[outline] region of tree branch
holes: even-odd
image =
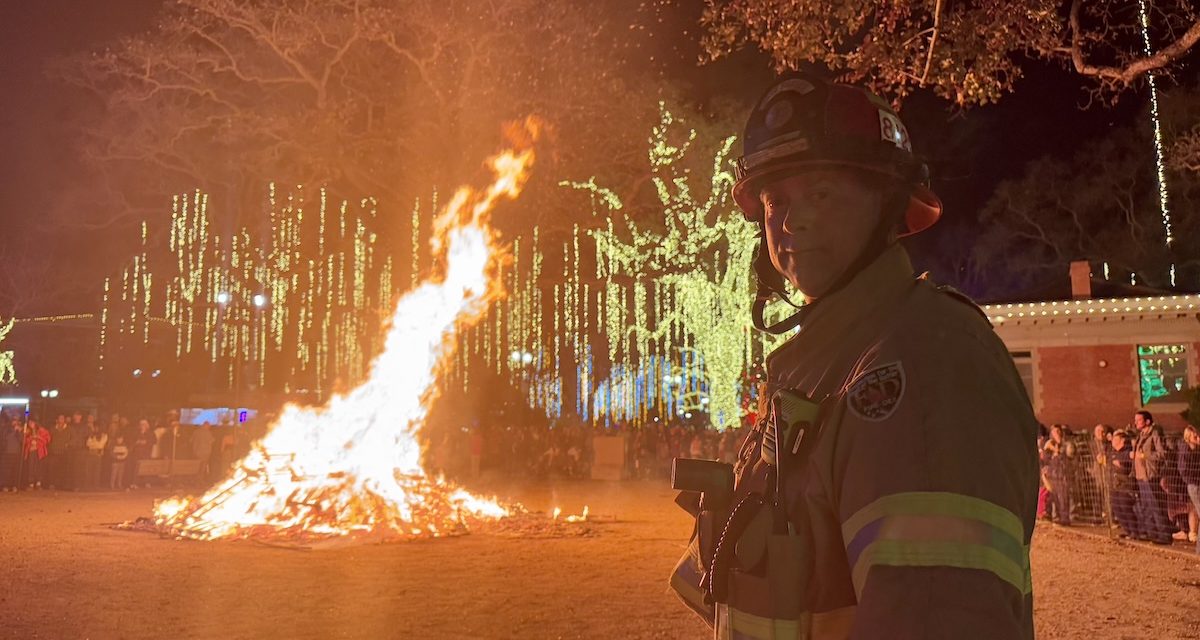
[[[1183,56],[1200,41],[1200,19],[1195,20],[1186,31],[1175,40],[1152,55],[1135,58],[1121,66],[1095,65],[1089,63],[1085,60],[1083,48],[1083,33],[1080,16],[1082,0],[1072,0],[1069,18],[1069,29],[1071,36],[1070,54],[1073,66],[1077,72],[1083,75],[1095,77],[1128,86],[1143,74],[1165,67]]]
[[[940,28],[941,12],[943,4],[943,0],[937,0],[936,3],[933,18],[934,22],[923,73],[920,79],[920,85],[925,86],[929,74],[934,53],[938,39]]]

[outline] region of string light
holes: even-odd
[[[741,413],[742,378],[752,362],[743,346],[751,301],[750,264],[757,239],[754,228],[733,213],[728,194],[733,181],[730,157],[735,137],[723,139],[714,157],[707,191],[697,187],[684,161],[698,134],[692,129],[680,131],[673,114],[660,102],[660,122],[652,129],[648,157],[666,231],[640,228],[633,219],[610,215],[623,206],[616,194],[597,185],[594,179],[562,185],[591,193],[595,214],[608,218],[602,227],[590,231],[595,243],[597,279],[604,278],[604,304],[599,308],[607,334],[612,376],[598,385],[606,399],[591,403],[597,412],[616,413],[619,419],[643,421],[652,407],[665,405],[685,413],[706,408],[716,426],[736,425]],[[762,333],[757,339],[760,352],[772,349],[777,339]],[[664,361],[655,356],[661,347],[664,351],[669,344],[679,350]],[[633,274],[635,280],[627,286],[618,280]]]
[[[118,282],[106,278],[100,326],[100,365],[133,339],[149,345],[160,331],[172,332],[177,358],[196,352],[226,370],[229,385],[237,384],[235,373],[254,364],[252,379],[260,387],[268,384],[268,361],[284,360],[277,369],[285,379],[298,375],[314,377],[317,388],[332,377],[353,380],[363,376],[369,355],[377,348],[379,310],[390,306],[393,261],[376,257],[376,200],[363,197],[356,206],[341,201],[334,237],[326,226],[329,195],[321,189],[316,220],[306,217],[302,187],[282,199],[275,184],[268,185],[269,232],[259,236],[244,227],[225,237],[214,233],[207,207],[208,196],[198,191],[173,197],[166,247],[154,247],[147,224],[141,225],[141,245]],[[319,252],[316,260],[301,260],[315,245]],[[121,286],[121,296],[113,295],[112,286]]]
[[[994,324],[1001,324],[1013,320],[1047,318],[1058,316],[1072,317],[1116,315],[1139,313],[1147,311],[1158,313],[1191,313],[1200,308],[1200,295],[1180,295],[1171,296],[1100,299],[993,305],[986,305],[981,308]]]
[[[1165,244],[1169,250],[1174,240],[1168,198],[1168,191],[1166,179],[1164,147],[1163,143],[1156,82],[1156,76],[1152,73],[1147,73],[1148,82],[1150,89],[1151,111],[1156,159],[1156,174],[1158,186],[1160,210],[1164,229]],[[1151,45],[1149,30],[1149,14],[1146,0],[1138,0],[1139,13],[1144,51],[1145,57],[1150,57],[1153,53]],[[1174,263],[1170,270],[1170,283],[1173,288],[1176,284]]]
[[[67,314],[48,316],[41,316],[26,318],[15,318],[14,322],[19,324],[22,323],[52,323],[79,320],[91,320],[95,318],[95,314],[87,313],[81,313],[79,314]]]
[[[746,373],[782,339],[745,330],[752,300],[752,260],[757,230],[736,214],[729,196],[734,136],[721,140],[713,154],[710,173],[689,170],[697,132],[682,126],[660,102],[660,118],[648,140],[648,161],[663,223],[644,228],[623,214],[621,197],[592,180],[562,183],[562,187],[590,194],[593,222],[553,241],[534,233],[513,241],[510,261],[501,265],[505,294],[463,338],[446,380],[471,393],[473,369],[510,377],[530,403],[554,418],[569,409],[590,422],[639,421],[705,411],[718,427],[736,425],[751,391],[745,388]],[[212,231],[207,195],[198,191],[174,197],[165,253],[143,228],[143,246],[120,278],[121,296],[107,294],[101,316],[101,355],[111,357],[129,338],[151,342],[160,331],[173,331],[177,355],[195,353],[222,368],[230,385],[237,385],[236,372],[252,363],[260,387],[290,380],[311,380],[310,388],[328,389],[333,379],[355,380],[378,347],[377,310],[390,308],[396,263],[409,270],[408,283],[419,282],[424,215],[437,211],[436,191],[429,202],[413,202],[410,243],[400,242],[395,259],[378,253],[375,199],[335,202],[320,188],[314,216],[300,186],[286,194],[271,183],[266,196],[271,232],[258,235],[244,228],[226,236]],[[260,295],[264,307],[251,306]]]

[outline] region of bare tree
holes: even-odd
[[[21,317],[36,313],[43,313],[52,307],[85,311],[91,309],[90,303],[72,306],[71,301],[93,282],[81,282],[72,276],[78,273],[65,257],[56,258],[50,245],[37,242],[18,243],[11,240],[0,244],[0,318]]]
[[[713,59],[746,45],[754,45],[771,56],[779,69],[794,69],[805,63],[823,64],[848,80],[868,82],[876,89],[898,99],[923,86],[964,107],[994,102],[1012,89],[1027,59],[1055,61],[1094,81],[1094,95],[1112,95],[1131,86],[1148,73],[1167,73],[1200,42],[1200,14],[1189,0],[1161,0],[1148,4],[1155,47],[1147,54],[1142,39],[1139,3],[1126,0],[859,0],[833,3],[816,0],[708,0],[701,21],[706,30],[702,44]]]
[[[1136,282],[1164,288],[1169,286],[1169,264],[1190,280],[1200,273],[1200,244],[1197,240],[1198,222],[1190,215],[1174,216],[1174,243],[1168,247],[1162,223],[1153,155],[1148,151],[1145,132],[1124,128],[1086,145],[1070,159],[1043,158],[1030,163],[1021,177],[1001,183],[981,213],[980,223],[984,230],[978,243],[971,250],[972,269],[982,272],[1002,264],[1008,272],[996,275],[996,284],[1019,290],[1044,283],[1051,278],[1065,277],[1069,261],[1088,260],[1094,264],[1107,263],[1115,277],[1136,276]],[[1172,175],[1171,188],[1173,209],[1188,213],[1200,199],[1200,181],[1188,174]]]
[[[620,40],[598,7],[522,0],[499,2],[456,0],[172,0],[155,30],[120,41],[103,52],[61,60],[54,68],[59,77],[90,92],[101,104],[88,124],[85,152],[104,173],[104,184],[119,200],[98,216],[101,225],[133,208],[152,206],[167,194],[195,187],[211,192],[228,209],[255,210],[268,180],[327,184],[355,196],[372,195],[404,207],[437,185],[457,185],[495,145],[499,123],[535,111],[552,124],[559,138],[555,160],[562,164],[620,171],[620,160],[637,150],[639,126],[615,127],[610,123],[653,118],[653,102],[618,100],[623,93]]]

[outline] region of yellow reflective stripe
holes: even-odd
[[[864,507],[848,518],[842,525],[843,539],[847,541],[853,540],[861,528],[882,517],[901,515],[916,515],[931,516],[940,515],[977,520],[988,524],[1006,533],[1020,543],[1024,540],[1024,527],[1022,521],[1013,512],[983,499],[949,492],[906,492],[883,496]]]
[[[748,613],[723,604],[720,608],[726,616],[726,620],[718,620],[718,626],[727,625],[728,630],[732,632],[728,637],[737,638],[749,638],[771,640],[802,640],[809,637],[807,630],[810,623],[810,613],[802,613],[800,620],[769,618]]]
[[[874,566],[934,567],[939,566],[990,571],[998,577],[1011,584],[1024,595],[1031,592],[1031,581],[1027,563],[1019,564],[995,548],[978,544],[940,540],[898,540],[880,539],[869,545],[859,556],[853,568],[852,577],[857,594],[861,598],[870,569]]]
[[[824,612],[812,612],[811,621],[809,636],[815,639],[848,638],[853,624],[856,606],[852,605]]]
[[[883,496],[852,515],[841,526],[856,590],[861,597],[871,567],[877,565],[902,566],[946,566],[990,571],[1023,594],[1032,593],[1029,565],[1029,546],[1024,544],[1024,525],[1014,513],[985,500],[948,492],[908,492]]]

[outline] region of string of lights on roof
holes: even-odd
[[[1152,312],[1173,312],[1192,311],[1200,308],[1200,295],[1168,296],[1102,299],[985,305],[981,308],[994,324],[1000,324],[1010,319],[1050,317],[1057,316],[1079,316],[1101,314],[1122,314]]]
[[[42,316],[26,318],[17,318],[13,321],[18,324],[25,323],[51,323],[78,320],[90,320],[95,318],[95,314],[89,313],[81,313],[79,314],[69,314],[46,316]]]

